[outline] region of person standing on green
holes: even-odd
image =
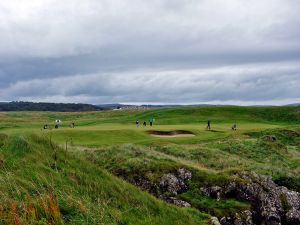
[[[210,130],[211,128],[211,121],[209,119],[207,122],[207,130]]]
[[[232,126],[232,130],[237,130],[237,126],[235,122]]]
[[[149,123],[151,127],[152,126],[154,122],[154,118],[152,117],[153,118],[149,119]]]
[[[153,125],[154,119],[152,117],[149,121],[151,127]]]

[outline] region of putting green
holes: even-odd
[[[72,139],[73,143],[77,145],[88,146],[95,146],[119,144],[131,143],[142,144],[164,143],[193,144],[223,138],[230,136],[240,136],[247,132],[255,131],[259,131],[271,128],[294,126],[288,119],[298,114],[289,109],[281,108],[229,107],[186,107],[184,108],[169,108],[145,110],[127,110],[111,111],[89,112],[76,113],[32,112],[16,112],[0,113],[0,132],[10,134],[22,134],[30,132],[50,136],[59,143],[63,143],[67,140]],[[146,133],[151,130],[164,131],[186,130],[191,132],[196,136],[189,136],[177,138],[167,137],[154,137]],[[153,117],[155,118],[155,123],[153,127],[147,126],[148,127],[140,126],[138,129],[135,125],[136,118],[142,122],[147,121]],[[42,130],[43,125],[47,123],[50,127],[54,127],[54,121],[57,119],[62,120],[62,126],[57,129]],[[206,127],[207,119],[211,120],[212,131],[206,131]],[[237,123],[237,131],[232,131],[231,128],[233,122]],[[278,121],[274,122],[271,113],[277,113]],[[74,121],[76,128],[70,128],[69,125]],[[287,117],[284,116],[289,112],[294,113]],[[266,114],[270,109],[272,112]]]

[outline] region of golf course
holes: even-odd
[[[226,187],[229,183],[240,179],[237,174],[248,172],[271,177],[275,184],[296,192],[300,192],[300,107],[249,107],[227,106],[191,106],[185,107],[127,109],[86,112],[0,112],[0,224],[165,224],[212,224],[212,218],[232,217],[238,213],[256,210],[252,202],[232,195],[215,196],[204,191],[211,187]],[[170,190],[169,185],[162,189],[162,181],[167,175],[180,173],[177,171],[188,171],[189,177],[183,179],[184,187],[176,192]],[[154,119],[153,126],[148,125],[150,119]],[[294,224],[286,219],[282,224]],[[206,128],[210,120],[210,129]],[[231,129],[234,123],[237,129]],[[282,205],[288,204],[282,199]],[[288,212],[289,207],[282,208]],[[261,216],[256,220],[264,220]],[[58,121],[60,126],[55,127]]]

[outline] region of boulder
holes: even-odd
[[[175,195],[176,195],[185,191],[187,191],[188,188],[184,181],[186,181],[190,180],[192,177],[192,173],[186,169],[184,168],[180,168],[175,174],[171,173],[166,174],[162,176],[159,182],[159,186],[163,193],[164,192],[169,192]]]
[[[220,224],[223,225],[234,225],[234,221],[232,217],[222,217],[220,220]]]
[[[286,214],[286,219],[287,223],[292,225],[296,225],[300,224],[300,211],[295,209],[293,209],[289,210]]]
[[[139,178],[134,181],[134,185],[139,187],[140,188],[145,191],[147,191],[152,194],[152,195],[157,196],[158,192],[157,194],[157,188],[158,190],[157,184],[153,183],[148,180],[144,178]]]
[[[246,210],[242,212],[241,213],[241,218],[243,218],[244,225],[254,225],[253,218],[253,214],[250,210]]]
[[[214,186],[210,187],[203,187],[199,189],[208,196],[211,197],[215,198],[219,201],[221,197],[221,192],[222,194],[223,190],[221,187],[217,186]]]
[[[177,173],[177,177],[182,180],[184,181],[188,180],[191,180],[192,177],[192,173],[188,170],[184,168],[179,168],[181,169],[178,169]]]
[[[211,224],[214,225],[221,225],[217,217],[211,217]]]
[[[163,176],[160,181],[159,184],[160,187],[163,192],[169,192],[175,195],[176,195],[179,193],[181,193],[187,190],[187,186],[185,184],[182,180],[177,178],[174,174],[169,173],[164,175]]]
[[[266,135],[262,138],[266,141],[274,142],[278,140],[277,139],[276,136],[272,135]]]
[[[238,213],[231,217],[224,217],[220,219],[220,221],[221,225],[254,225],[252,218],[252,212],[248,210],[241,212],[240,214]]]

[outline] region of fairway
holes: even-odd
[[[51,131],[54,139],[55,140],[61,143],[67,139],[72,137],[74,145],[96,146],[118,144],[130,144],[128,143],[141,144],[162,143],[164,142],[194,144],[204,141],[212,140],[220,138],[224,138],[232,135],[236,136],[241,135],[245,132],[255,131],[259,131],[263,129],[280,127],[280,125],[242,123],[240,126],[238,131],[231,131],[231,124],[225,124],[215,125],[212,131],[208,131],[205,129],[205,125],[196,124],[180,125],[155,125],[152,127],[142,127],[136,128],[134,124],[130,125],[118,124],[104,124],[95,126],[77,127],[75,129],[67,128],[61,128]],[[165,138],[153,137],[146,132],[148,131],[155,130],[162,131],[187,130],[194,133],[195,137],[184,137],[170,138],[164,137]],[[50,132],[48,131],[43,133],[46,134]]]
[[[48,135],[52,135],[54,140],[59,143],[63,143],[71,138],[74,144],[78,145],[94,147],[103,145],[124,144],[134,143],[135,144],[148,144],[169,142],[171,143],[194,144],[202,142],[230,136],[238,136],[244,133],[272,128],[276,128],[297,125],[289,123],[291,121],[279,121],[267,120],[262,117],[252,118],[253,108],[249,108],[247,113],[243,107],[226,107],[222,108],[224,111],[209,107],[197,108],[191,107],[177,110],[173,108],[169,109],[138,110],[127,110],[79,113],[37,113],[33,112],[5,113],[0,114],[1,121],[0,130],[6,133],[16,133],[31,132],[37,134]],[[153,130],[162,131],[186,130],[191,132],[196,136],[192,137],[161,138],[151,136],[148,132]],[[146,121],[148,124],[145,128],[142,124],[137,128],[135,124],[136,118],[142,121]],[[54,129],[55,119],[63,120],[59,129]],[[212,130],[206,130],[207,119],[212,120]],[[148,120],[153,117],[157,120],[151,128]],[[237,123],[238,131],[232,131],[231,127],[233,123]],[[49,124],[50,130],[45,130],[42,129],[44,124]],[[69,127],[72,122],[76,124],[74,129]]]

